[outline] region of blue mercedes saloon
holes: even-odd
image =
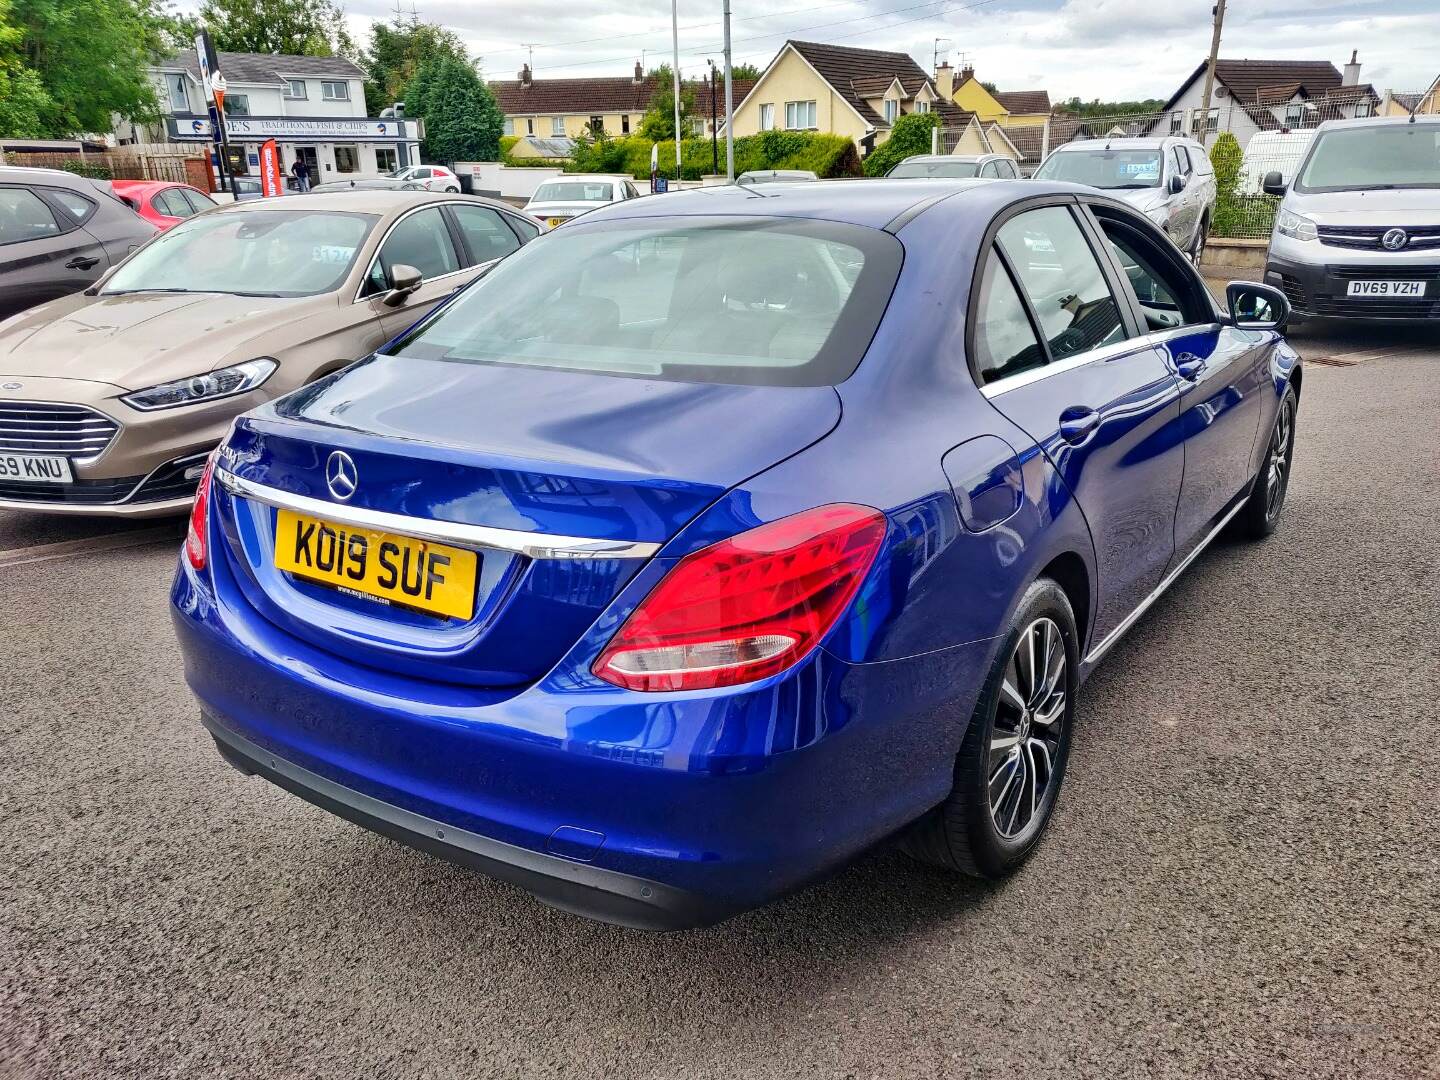
[[[1281,336],[1289,309],[1276,289],[1234,282],[1221,308],[1185,257],[1146,218],[1096,190],[1042,182],[884,181],[711,188],[602,207],[521,249],[373,356],[238,419],[202,480],[172,592],[174,620],[202,720],[225,761],[367,828],[506,880],[565,910],[632,927],[681,928],[709,924],[792,891],[890,837],[919,859],[994,880],[1031,856],[1057,803],[1073,739],[1076,696],[1085,677],[1222,528],[1261,538],[1275,528],[1289,479],[1302,368]]]

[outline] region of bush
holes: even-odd
[[[1218,136],[1209,156],[1215,174],[1216,190],[1215,216],[1211,226],[1217,235],[1232,235],[1242,222],[1242,211],[1237,198],[1237,191],[1243,159],[1243,150],[1234,135],[1224,131]]]
[[[114,178],[111,169],[105,166],[88,162],[77,158],[63,161],[60,166],[62,170],[79,176],[93,179],[110,180]]]
[[[932,150],[932,131],[940,126],[939,116],[935,113],[912,113],[899,118],[892,127],[890,138],[866,157],[864,161],[864,172],[868,177],[884,176],[898,163],[908,157],[917,154],[929,154]]]
[[[769,131],[735,140],[735,174],[762,169],[802,169],[814,171],[821,179],[861,175],[860,161],[853,141],[842,136],[814,132]],[[658,147],[658,174],[669,179],[675,179],[675,145],[673,139],[655,143],[641,136],[614,138],[603,134],[593,137],[583,134],[577,141],[569,171],[628,175],[640,180],[649,179],[651,146]],[[681,141],[681,179],[694,180],[724,169],[726,147],[703,137]]]

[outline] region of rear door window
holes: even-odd
[[[1015,285],[1001,260],[992,250],[982,274],[973,347],[976,372],[983,386],[1011,375],[1043,366],[1046,362],[1046,355]]]
[[[163,214],[180,218],[187,218],[194,215],[194,210],[179,189],[165,189],[155,195],[153,201]]]
[[[59,189],[46,189],[50,198],[62,207],[71,220],[68,224],[75,225],[83,224],[92,215],[96,208],[96,204],[88,198],[67,190]]]
[[[212,208],[218,204],[197,190],[189,189],[175,189],[189,202],[193,210],[198,213]]]
[[[501,219],[499,213],[484,206],[455,205],[450,208],[455,217],[471,255],[470,266],[502,258],[518,248],[519,242],[514,234]]]
[[[6,244],[58,235],[62,230],[50,208],[34,193],[22,188],[0,187],[0,244]]]
[[[1050,206],[1018,214],[998,230],[997,240],[1019,279],[1019,284],[1037,318],[1054,360],[1124,340],[1126,333],[1119,307],[1090,244],[1070,208],[1063,206]]]

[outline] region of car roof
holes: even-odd
[[[0,166],[0,182],[23,184],[27,183],[68,186],[84,191],[90,186],[89,179],[64,170],[47,168],[23,166]]]
[[[221,206],[220,212],[285,210],[328,211],[343,211],[384,215],[427,204],[466,202],[484,205],[518,214],[517,208],[496,200],[450,193],[388,189],[355,188],[342,191],[288,195],[238,203],[226,203]]]
[[[972,201],[980,214],[1018,198],[1056,192],[1082,192],[1093,195],[1095,191],[1070,184],[1049,184],[1032,180],[878,179],[798,182],[778,185],[729,185],[686,190],[600,206],[565,227],[569,229],[583,224],[629,219],[681,216],[787,217],[833,221],[882,229],[898,218],[945,198],[956,197]]]
[[[1373,117],[1349,119],[1335,119],[1324,121],[1313,130],[1317,132],[1339,128],[1343,129],[1367,127],[1379,127],[1408,124],[1412,122],[1411,116],[1399,116]],[[1415,124],[1426,124],[1431,125],[1440,124],[1440,114],[1432,114],[1418,113],[1412,118]]]
[[[172,187],[194,187],[190,184],[176,181],[131,179],[117,178],[110,181],[117,191],[136,192],[150,192]]]
[[[941,162],[975,163],[988,158],[1003,156],[995,154],[970,154],[966,155],[952,154],[917,154],[906,157],[902,162],[920,162],[924,163]]]
[[[1059,152],[1103,148],[1126,149],[1162,149],[1167,142],[1190,143],[1194,140],[1179,136],[1144,137],[1128,136],[1115,136],[1073,140],[1056,147],[1052,152]]]

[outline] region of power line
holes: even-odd
[[[927,2],[851,18],[757,35],[732,44],[739,45],[779,38],[788,39],[795,35],[829,27],[849,25],[860,21],[927,8],[940,8],[927,14],[843,35],[833,36],[829,40],[844,40],[934,18],[954,7],[959,0],[927,0]],[[620,63],[632,57],[629,55],[557,65],[564,69]],[[723,47],[722,43],[713,43],[683,51],[682,56],[691,57],[708,55]],[[980,0],[954,9],[958,12],[973,10],[997,2],[995,0]],[[747,56],[759,56],[765,54],[751,51]],[[821,5],[827,7],[838,5]]]

